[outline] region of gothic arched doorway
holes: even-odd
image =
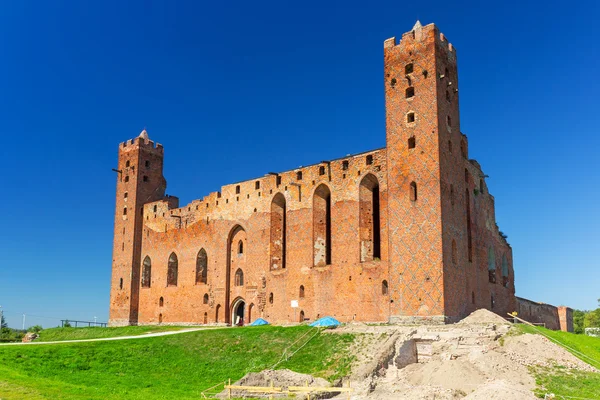
[[[233,302],[232,309],[232,325],[242,326],[246,323],[245,316],[246,308],[246,304],[243,299],[239,298]]]

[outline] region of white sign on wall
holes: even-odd
[[[293,308],[297,308],[299,307],[298,300],[292,300],[291,303],[291,307]]]

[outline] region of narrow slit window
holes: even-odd
[[[240,185],[237,185],[235,191],[236,194],[239,194],[240,192]]]
[[[255,190],[261,189],[260,188],[260,181],[256,181],[255,184]]]
[[[349,162],[347,161],[343,161],[342,164],[342,170],[348,170],[349,166]]]
[[[388,284],[387,280],[383,280],[382,283],[382,288],[381,286],[382,291],[382,295],[388,295],[389,290],[388,285]]]
[[[325,175],[325,168],[324,166],[320,166],[319,169],[319,175]]]
[[[417,201],[417,185],[414,181],[410,183],[410,200],[413,201]]]
[[[151,260],[149,256],[146,256],[143,262],[142,275],[141,286],[145,288],[147,288],[151,287]]]
[[[410,98],[414,97],[415,93],[414,87],[410,86],[412,87],[408,87],[405,92],[405,96],[407,99]]]
[[[302,180],[303,177],[302,172],[303,171],[298,171],[296,174],[297,181],[298,180]]]
[[[405,66],[405,74],[408,74],[413,73],[414,67],[413,68],[413,63],[410,63]]]
[[[368,165],[372,165],[373,163],[373,155],[367,155],[366,158],[366,164]]]
[[[299,298],[304,298],[305,296],[305,289],[303,285],[301,285],[299,289]]]
[[[407,115],[407,123],[411,123],[415,122],[415,113],[413,112],[409,112]]]
[[[143,182],[148,182],[149,179],[148,176],[143,176]]]

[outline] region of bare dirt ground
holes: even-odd
[[[532,393],[536,383],[529,371],[528,366],[549,366],[556,365],[588,371],[596,371],[594,368],[578,359],[559,346],[539,335],[511,335],[511,324],[499,316],[486,310],[478,310],[457,324],[450,325],[405,327],[384,325],[350,324],[333,332],[348,332],[361,334],[354,345],[354,352],[358,357],[350,379],[351,385],[355,390],[352,399],[376,399],[380,400],[415,399],[519,400],[536,398]],[[347,395],[341,395],[335,398],[348,399]]]

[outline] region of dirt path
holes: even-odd
[[[191,328],[181,330],[151,333],[139,335],[130,336],[126,336],[103,338],[72,340],[57,341],[47,342],[39,342],[19,343],[4,343],[0,344],[0,346],[9,346],[32,345],[62,344],[65,343],[78,343],[87,342],[104,341],[125,340],[138,339],[179,334],[204,330],[213,329],[215,328]]]

